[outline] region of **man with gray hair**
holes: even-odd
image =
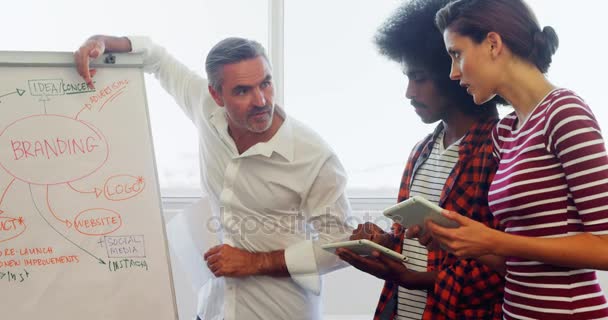
[[[222,244],[204,253],[204,257],[211,272],[226,282],[210,291],[210,296],[223,297],[223,306],[219,314],[208,314],[214,307],[203,308],[198,315],[203,319],[320,319],[320,275],[339,266],[339,259],[319,249],[319,244],[346,239],[351,233],[345,222],[351,211],[345,194],[346,174],[336,155],[319,136],[296,120],[287,116],[282,108],[275,105],[271,67],[263,47],[257,42],[239,38],[229,38],[221,41],[212,48],[206,59],[207,80],[178,62],[161,47],[144,37],[129,37],[93,36],[85,42],[74,55],[79,73],[91,87],[95,71],[89,69],[89,60],[105,52],[142,52],[144,57],[144,71],[155,75],[165,90],[174,97],[177,103],[198,129],[202,184],[209,192],[212,204],[219,208],[223,234]]]

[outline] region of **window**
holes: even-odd
[[[349,197],[386,197],[395,198],[407,157],[415,143],[431,131],[435,126],[422,124],[405,97],[406,78],[402,75],[399,65],[378,54],[372,39],[377,28],[403,1],[397,0],[371,1],[362,0],[302,1],[285,1],[285,105],[290,115],[304,122],[321,134],[336,151],[349,174]],[[560,38],[560,44],[548,76],[555,85],[573,89],[587,101],[592,108],[604,131],[608,130],[608,112],[603,94],[604,82],[601,77],[608,73],[608,66],[604,57],[608,44],[600,38],[593,38],[593,34],[599,32],[598,21],[602,21],[606,6],[603,1],[585,0],[574,6],[568,1],[528,0],[543,26],[552,25]],[[501,115],[511,112],[511,108],[501,108]]]
[[[397,64],[379,55],[372,42],[373,33],[402,0],[369,1],[365,0],[304,1],[285,1],[285,66],[274,66],[284,71],[285,105],[290,115],[304,122],[321,134],[338,153],[349,174],[349,195],[356,197],[395,197],[405,162],[413,145],[434,127],[420,123],[404,96],[406,81]],[[202,73],[204,58],[213,43],[226,36],[233,35],[255,38],[268,48],[269,19],[268,0],[196,1],[192,0],[154,1],[145,4],[127,1],[111,0],[87,6],[76,0],[60,0],[49,2],[25,0],[11,2],[5,6],[4,24],[20,27],[3,35],[3,50],[33,50],[72,51],[90,35],[99,33],[120,35],[139,34],[148,35],[166,47],[183,62]],[[600,1],[584,0],[575,7],[565,0],[529,0],[530,5],[537,13],[541,24],[554,26],[560,38],[560,45],[549,74],[550,79],[557,85],[574,89],[591,105],[604,130],[608,130],[608,111],[604,106],[602,75],[608,74],[608,66],[603,57],[608,44],[600,39],[588,40],[596,30],[606,4]],[[195,195],[200,192],[196,131],[155,81],[147,81],[149,104],[160,184],[164,196]]]
[[[290,115],[304,122],[322,135],[338,153],[349,174],[349,195],[355,197],[395,197],[405,162],[412,146],[434,127],[420,123],[404,96],[406,81],[397,64],[379,55],[371,40],[377,28],[402,0],[369,1],[365,0],[304,1],[285,1],[284,38],[285,66],[274,66],[284,71],[285,105]],[[21,26],[13,32],[4,32],[3,50],[35,50],[72,51],[89,36],[96,33],[121,35],[146,34],[166,47],[185,64],[203,73],[204,58],[213,43],[226,36],[237,35],[256,39],[268,48],[269,19],[268,0],[196,1],[192,0],[154,1],[145,4],[127,1],[109,0],[84,8],[81,2],[74,0],[59,0],[51,2],[25,0],[12,2],[5,7],[4,25]],[[541,24],[554,26],[560,38],[560,45],[549,74],[550,79],[557,85],[574,89],[590,104],[605,132],[608,127],[608,110],[604,107],[602,75],[608,74],[608,65],[602,57],[608,44],[600,39],[589,41],[587,35],[594,33],[606,5],[602,1],[582,0],[581,5],[573,6],[564,0],[529,0],[530,5],[537,13]],[[154,79],[147,82],[150,113],[161,190],[165,196],[200,194],[196,131]]]
[[[403,169],[411,148],[433,127],[421,123],[411,109],[405,97],[405,81],[399,65],[379,55],[372,41],[376,29],[402,1],[335,0],[331,1],[310,0],[306,1],[285,1],[285,106],[291,116],[302,121],[317,131],[336,151],[349,175],[349,197],[386,197],[395,198]]]
[[[608,7],[606,2],[590,0],[582,0],[574,7],[571,2],[563,0],[548,1],[544,0],[530,0],[528,2],[537,15],[541,26],[552,26],[557,32],[559,39],[559,47],[554,57],[548,76],[553,84],[571,89],[578,93],[591,107],[604,133],[604,140],[608,138],[608,111],[606,107],[605,84],[604,78],[608,72],[608,63],[605,57],[605,53],[608,49],[608,43],[600,38],[600,21],[605,20],[605,11]]]

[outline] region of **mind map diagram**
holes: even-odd
[[[112,152],[120,141],[107,138],[108,127],[102,128],[96,124],[103,114],[120,112],[115,107],[130,89],[129,79],[113,80],[103,83],[95,83],[95,89],[91,89],[83,81],[73,81],[73,77],[46,79],[30,79],[16,83],[17,87],[4,90],[0,87],[0,113],[13,118],[0,124],[0,197],[0,282],[24,282],[43,267],[91,262],[113,273],[125,268],[148,270],[144,235],[123,233],[130,212],[122,212],[118,204],[136,199],[146,188],[146,171],[138,172],[130,167],[128,172],[103,170],[113,159]],[[50,230],[63,242],[60,246],[69,247],[71,253],[60,252],[55,245],[36,240],[32,225]],[[31,203],[31,210],[11,210],[10,201]],[[33,237],[26,245],[15,243],[23,237]],[[28,110],[15,110],[15,105],[28,106]],[[58,194],[63,201],[57,201]]]

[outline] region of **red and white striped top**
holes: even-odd
[[[530,237],[561,237],[586,232],[598,235],[608,234],[608,157],[598,124],[589,108],[582,99],[569,90],[557,89],[549,93],[521,126],[517,127],[517,118],[513,112],[499,122],[493,133],[495,155],[500,162],[498,170],[489,190],[489,205],[493,213],[501,222],[505,232]],[[504,305],[505,319],[608,319],[608,305],[593,270],[560,267],[508,256]]]

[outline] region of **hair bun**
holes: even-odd
[[[557,51],[559,44],[559,40],[556,32],[553,27],[549,26],[545,26],[542,31],[542,34],[545,36],[547,48],[551,54],[552,55]]]
[[[539,30],[534,33],[534,42],[533,46],[532,51],[530,55],[531,60],[535,62],[536,66],[540,69],[541,72],[545,73],[547,72],[552,61],[552,56],[557,50],[559,43],[558,37],[554,29],[550,26],[545,26],[541,31]]]

